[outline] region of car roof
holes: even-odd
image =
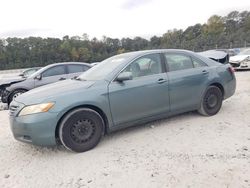
[[[57,62],[59,63],[55,63],[47,65],[47,67],[58,65],[67,65],[74,64],[85,65],[91,67],[91,65],[87,63],[83,62]]]
[[[148,50],[136,51],[128,52],[120,54],[110,57],[110,58],[114,58],[121,57],[121,58],[126,57],[127,61],[131,61],[130,60],[138,57],[141,56],[154,53],[161,53],[168,52],[179,53],[177,52],[192,54],[197,54],[191,51],[179,49],[154,49],[152,50]]]
[[[171,52],[184,52],[195,53],[193,52],[188,50],[178,49],[152,49],[154,50],[149,50],[135,51],[131,52],[123,53],[124,55],[128,54],[138,56],[138,55],[142,55],[152,53],[156,53]]]

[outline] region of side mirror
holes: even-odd
[[[116,81],[121,82],[128,80],[132,80],[133,78],[132,73],[130,72],[123,72],[117,76]]]
[[[35,79],[40,80],[42,79],[42,75],[40,74],[36,76]]]

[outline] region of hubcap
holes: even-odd
[[[19,93],[15,93],[13,97],[14,99],[23,93],[21,92],[17,92]]]
[[[213,94],[209,95],[206,99],[206,103],[207,107],[211,109],[212,108],[213,108],[217,105],[218,101],[218,97],[217,99],[216,95]]]
[[[84,120],[79,120],[72,126],[71,131],[70,133],[73,140],[78,143],[81,144],[86,142],[92,138],[95,132],[95,129],[94,124],[91,120],[87,119],[82,119]]]

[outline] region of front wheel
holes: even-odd
[[[95,147],[99,142],[101,138],[103,131],[104,123],[102,117],[95,111],[91,109],[85,108],[78,108],[68,113],[63,119],[60,125],[59,130],[59,138],[62,144],[68,149],[77,152],[83,152],[91,149]]]
[[[222,92],[219,87],[213,86],[209,86],[206,91],[201,102],[200,109],[197,111],[201,114],[205,116],[211,116],[217,114],[220,109],[222,105],[223,97]]]
[[[13,91],[9,98],[8,104],[10,104],[15,98],[24,93],[27,92],[26,90],[22,89],[18,89],[14,91]]]

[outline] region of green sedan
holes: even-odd
[[[40,87],[17,97],[10,105],[10,121],[11,129],[15,138],[20,141],[37,145],[48,146],[59,144],[63,144],[66,148],[76,152],[83,152],[94,148],[99,142],[102,136],[110,132],[138,124],[140,124],[185,112],[197,110],[201,114],[205,116],[212,116],[219,112],[223,101],[234,94],[236,86],[236,82],[234,71],[229,64],[223,65],[193,52],[182,50],[149,50],[126,53],[114,56],[103,61],[76,78]]]

